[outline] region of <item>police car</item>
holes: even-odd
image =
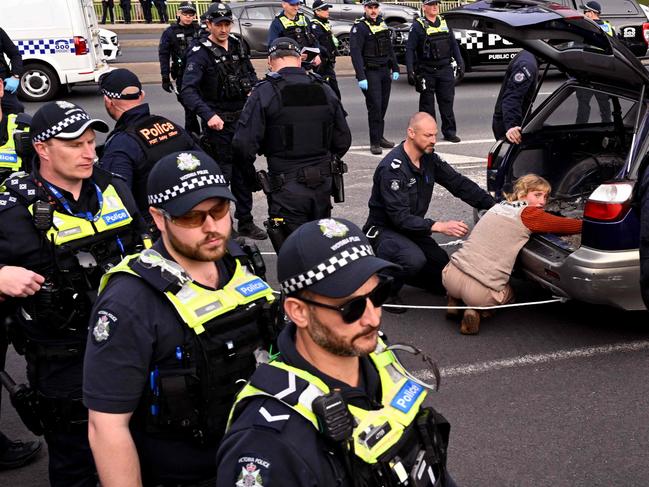
[[[646,109],[649,71],[619,39],[609,36],[597,25],[574,10],[565,8],[558,4],[532,0],[510,0],[506,7],[483,0],[446,14],[446,19],[454,27],[477,29],[486,34],[498,34],[557,67],[568,78],[550,95],[533,101],[533,108],[522,123],[522,144],[510,144],[503,138],[491,148],[487,162],[487,189],[496,199],[511,191],[515,180],[524,174],[535,173],[547,179],[552,185],[551,200],[545,209],[563,216],[583,218],[583,233],[576,236],[534,234],[520,252],[518,268],[528,277],[559,296],[631,310],[645,309],[640,293],[639,238],[639,213],[632,201],[640,164],[649,158],[649,113]],[[542,79],[539,94],[545,88]]]
[[[62,86],[85,82],[97,82],[100,76],[111,69],[105,61],[100,42],[98,21],[94,9],[92,0],[21,0],[18,7],[12,2],[6,1],[0,2],[0,17],[3,28],[18,48],[23,58],[24,72],[21,78],[18,93],[21,98],[28,101],[46,101],[54,98]]]

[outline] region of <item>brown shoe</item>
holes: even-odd
[[[462,314],[462,310],[460,309],[451,309],[462,305],[462,302],[460,300],[450,296],[447,296],[447,305],[450,309],[447,309],[446,314],[446,319],[450,320],[454,320],[456,321],[460,319]]]
[[[478,311],[471,309],[466,309],[464,313],[461,323],[460,332],[465,335],[471,335],[478,334],[479,330],[480,320],[480,315]]]

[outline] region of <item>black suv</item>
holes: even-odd
[[[485,33],[470,29],[453,28],[462,53],[467,71],[478,70],[503,69],[520,49],[513,44],[496,33]],[[649,36],[649,24],[647,16],[636,0],[607,0],[601,4],[603,10],[601,18],[610,22],[613,26],[619,40],[624,44],[638,57],[646,55]],[[582,13],[581,8],[588,0],[555,0],[557,4]],[[495,8],[506,7],[509,2],[493,1],[489,4]]]

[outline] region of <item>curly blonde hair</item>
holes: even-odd
[[[516,201],[527,195],[529,193],[533,191],[544,191],[549,194],[551,191],[551,186],[549,182],[542,177],[535,174],[526,174],[516,180],[512,193],[504,193],[505,198],[510,202]]]

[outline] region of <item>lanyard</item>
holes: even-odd
[[[73,213],[73,212],[67,200],[55,187],[48,183],[47,182],[47,187],[70,215],[77,217],[86,219],[87,221],[94,222],[98,220],[101,214],[103,206],[103,196],[101,191],[97,184],[93,182],[96,191],[99,208],[97,213],[94,217],[90,211],[84,212]]]

